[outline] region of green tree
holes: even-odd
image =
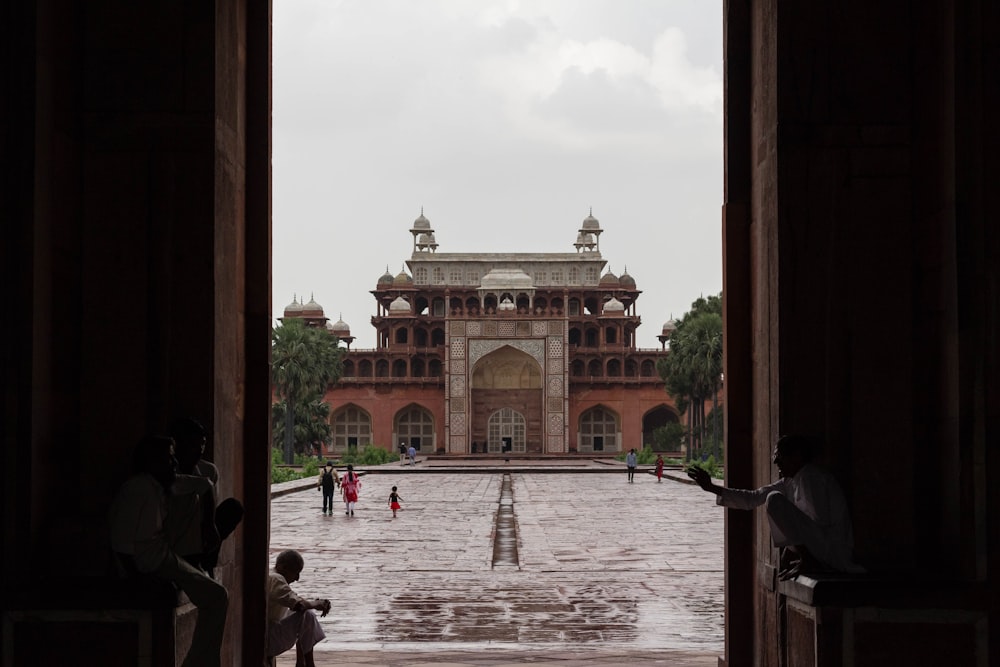
[[[293,441],[296,446],[296,453],[307,453],[312,454],[313,445],[328,444],[332,441],[332,431],[329,421],[330,405],[322,401],[322,396],[315,395],[306,400],[294,404],[293,433]],[[272,441],[274,447],[283,448],[285,433],[285,418],[287,406],[285,399],[272,405]]]
[[[657,428],[653,430],[654,450],[664,452],[682,451],[684,440],[686,436],[686,429],[682,424],[674,422],[669,422],[663,426]]]
[[[295,446],[296,415],[301,413],[296,407],[299,403],[306,405],[312,400],[321,400],[328,387],[339,379],[342,373],[342,358],[345,350],[338,347],[338,339],[328,333],[325,329],[307,326],[301,319],[288,319],[272,330],[272,351],[271,376],[276,395],[286,406],[282,416],[284,423],[283,451],[286,463],[291,464],[294,458]],[[301,446],[311,441],[300,442]]]
[[[678,323],[669,340],[669,355],[658,363],[658,371],[665,384],[666,391],[671,395],[681,413],[687,415],[688,445],[686,451],[686,460],[700,453],[707,434],[707,426],[705,422],[705,402],[711,398],[714,411],[718,404],[718,392],[721,387],[722,361],[722,295],[696,299],[691,309]],[[720,432],[720,428],[712,428],[713,438]]]

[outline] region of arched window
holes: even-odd
[[[445,302],[443,298],[435,298],[432,303],[432,316],[437,317],[445,317]]]
[[[594,359],[589,362],[588,367],[588,375],[592,377],[602,377],[602,370],[601,361]]]
[[[444,329],[440,328],[436,328],[432,330],[431,336],[431,340],[432,346],[444,345],[445,341],[445,333]]]
[[[585,331],[585,346],[590,347],[598,347],[598,330],[592,328]]]
[[[418,284],[427,284],[427,268],[422,267],[415,269],[414,274],[414,282]]]
[[[389,365],[387,361],[383,359],[381,359],[376,362],[375,367],[375,373],[376,377],[389,377]]]
[[[656,375],[655,363],[651,360],[647,359],[642,362],[640,372],[641,376],[646,377],[652,377]]]
[[[617,359],[610,359],[607,364],[607,377],[619,377],[621,374],[621,362]]]
[[[580,345],[581,341],[581,333],[580,329],[574,327],[569,329],[568,336],[568,341],[570,345]]]
[[[579,268],[575,267],[571,267],[568,271],[568,285],[580,285],[580,273]]]
[[[638,365],[636,361],[632,359],[627,359],[625,363],[625,377],[636,377],[638,374]]]
[[[572,376],[577,377],[584,377],[585,373],[585,363],[581,360],[577,359],[572,362],[571,367],[571,372]]]
[[[413,312],[417,315],[426,315],[429,303],[426,297],[420,296],[422,297],[417,297],[414,301],[415,307]]]
[[[603,407],[598,406],[583,413],[580,418],[578,440],[579,438],[579,452],[612,452],[619,451],[618,441],[619,427],[616,415]]]
[[[355,377],[355,363],[351,360],[345,360],[343,363],[343,377]]]
[[[465,302],[465,307],[468,314],[473,315],[478,313],[479,306],[479,302],[478,298],[474,297],[468,297]]]
[[[444,284],[445,280],[445,276],[443,268],[439,267],[434,267],[432,272],[433,280],[434,284]]]
[[[408,341],[408,331],[406,327],[401,327],[396,330],[395,335],[395,342],[398,344],[406,344]]]
[[[371,417],[367,412],[355,406],[346,406],[335,413],[331,418],[331,425],[333,433],[332,450],[338,452],[361,449],[365,446],[371,444]]]
[[[406,408],[397,414],[394,426],[397,442],[404,442],[408,446],[412,445],[415,449],[433,452],[435,447],[435,437],[433,416],[429,411],[419,406],[414,405]]]
[[[402,378],[407,376],[407,365],[405,360],[400,359],[393,361],[392,372],[392,377]]]
[[[422,328],[417,328],[414,332],[414,342],[417,347],[427,347],[428,334],[426,329]]]
[[[431,377],[442,377],[442,362],[436,359],[432,359],[429,363],[428,367],[429,369],[428,375]]]
[[[581,305],[579,300],[575,298],[571,298],[569,301],[569,310],[568,314],[571,316],[579,316],[580,314]]]
[[[411,377],[424,377],[425,373],[425,364],[423,359],[419,358],[415,358],[411,360]]]
[[[516,452],[524,452],[526,448],[525,444],[525,417],[507,406],[495,412],[490,416],[488,424],[488,451],[492,453],[501,453],[505,450]]]
[[[617,341],[617,329],[614,327],[605,327],[605,342],[608,344],[615,344]]]
[[[359,368],[358,373],[359,377],[372,377],[372,361],[364,359],[359,362],[358,367]]]

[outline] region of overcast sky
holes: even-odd
[[[694,298],[721,291],[722,117],[722,3],[716,0],[280,0],[273,7],[273,305],[276,318],[295,295],[315,298],[334,322],[341,314],[356,338],[353,348],[373,348],[376,340],[369,319],[376,310],[371,291],[387,268],[396,275],[413,249],[409,228],[422,209],[434,228],[440,252],[573,252],[577,231],[591,208],[602,225],[601,252],[616,276],[627,268],[640,288],[638,346],[655,348],[663,322],[686,312]]]

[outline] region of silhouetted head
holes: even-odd
[[[191,418],[181,418],[172,423],[169,430],[170,436],[174,439],[179,471],[186,474],[193,472],[195,466],[201,458],[207,443],[207,429],[198,421]]]
[[[301,555],[296,550],[286,550],[279,553],[275,562],[275,571],[282,575],[290,585],[299,579],[302,570],[304,566],[304,561]]]
[[[159,435],[149,435],[142,438],[137,444],[133,453],[133,470],[138,473],[147,473],[154,477],[166,490],[172,486],[175,478],[176,462],[174,455],[174,442],[170,437]]]
[[[778,471],[780,476],[790,478],[795,476],[803,466],[812,461],[819,446],[819,440],[810,436],[798,435],[786,435],[779,438],[774,450],[772,460]]]

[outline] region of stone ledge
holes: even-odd
[[[969,582],[937,580],[879,574],[856,574],[831,573],[819,575],[801,575],[791,580],[778,582],[778,593],[811,607],[835,607],[844,608],[875,607],[887,609],[900,608],[969,609],[986,611],[989,607],[987,592],[983,586]]]

